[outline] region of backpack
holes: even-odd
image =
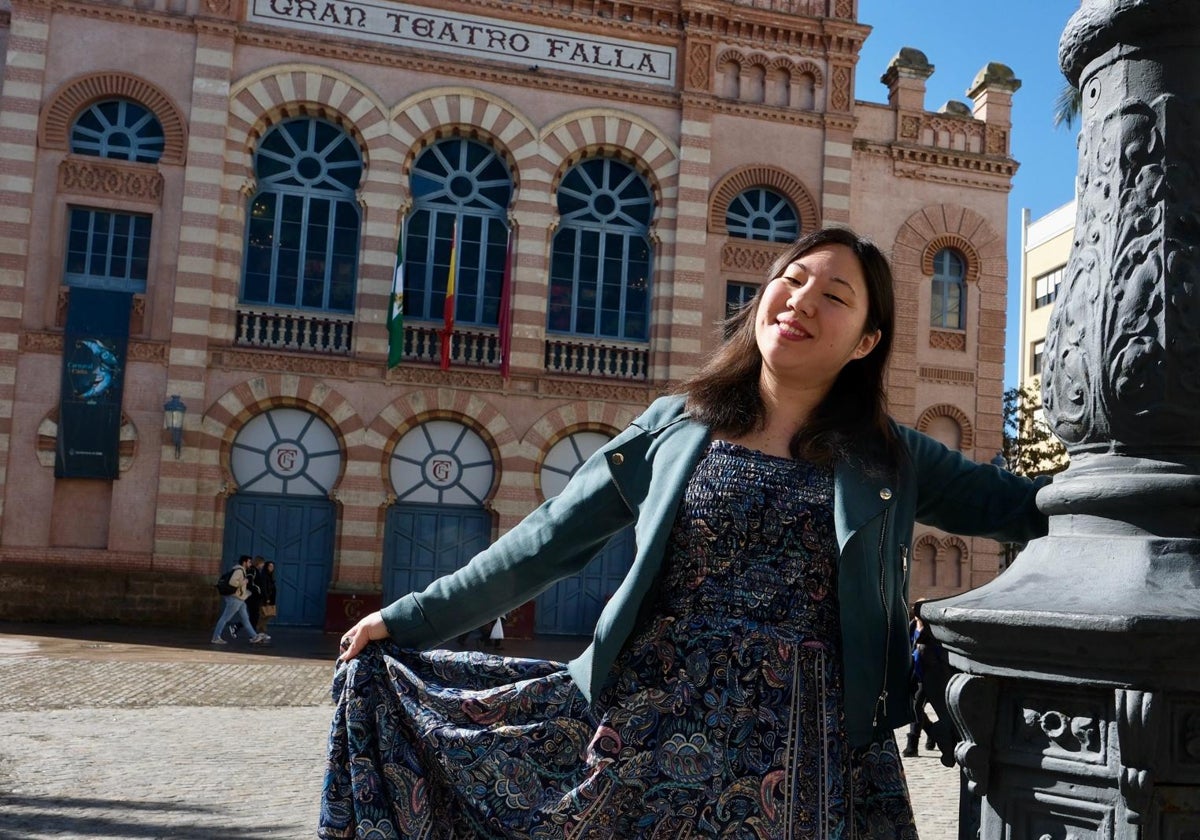
[[[232,595],[237,592],[237,588],[230,584],[230,579],[237,566],[226,571],[218,580],[215,585],[218,592],[222,595]]]

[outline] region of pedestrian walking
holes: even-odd
[[[267,560],[264,564],[259,576],[259,584],[261,592],[261,602],[258,619],[255,625],[257,632],[266,633],[269,623],[277,614],[277,589],[275,579],[275,562]]]
[[[809,233],[781,255],[753,300],[727,323],[730,337],[679,394],[661,399],[583,464],[564,490],[458,570],[364,618],[343,636],[319,836],[396,838],[721,836],[737,831],[763,838],[850,837],[866,840],[912,840],[917,834],[893,730],[910,720],[907,573],[914,519],[953,532],[1026,540],[1046,532],[1046,521],[1034,504],[1035,484],[986,464],[974,464],[931,438],[895,424],[886,414],[883,380],[895,323],[891,270],[877,247],[844,228]],[[611,536],[632,524],[638,537],[632,568],[599,617],[590,648],[567,665],[469,652],[421,651],[521,604],[558,579],[580,571]]]
[[[260,618],[260,610],[263,602],[261,578],[265,564],[264,558],[259,554],[253,558],[250,566],[246,572],[248,596],[245,601],[246,609],[250,619],[252,628],[257,632]]]
[[[213,630],[210,641],[215,645],[228,645],[222,636],[224,629],[232,622],[238,622],[245,628],[247,636],[251,644],[263,644],[270,641],[270,637],[264,633],[257,632],[246,610],[245,602],[249,594],[247,572],[253,564],[250,555],[241,555],[238,564],[222,575],[217,584],[217,588],[222,600],[222,611]]]

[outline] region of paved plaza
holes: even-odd
[[[314,837],[331,703],[328,692],[337,637],[314,631],[279,629],[270,647],[209,647],[206,632],[117,627],[0,624],[0,839],[29,840],[48,838],[178,838],[182,840],[296,839]],[[905,760],[922,840],[956,840],[958,774],[924,751],[919,758]],[[510,642],[506,654],[565,658],[578,649],[578,642]]]

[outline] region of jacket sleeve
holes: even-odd
[[[611,536],[635,520],[613,479],[606,458],[608,450],[641,431],[633,426],[591,456],[573,476],[561,494],[547,501],[460,569],[436,580],[421,592],[407,594],[380,611],[391,637],[404,646],[421,647],[435,644],[486,623],[533,598],[556,581],[582,570]]]
[[[229,580],[229,584],[235,588],[234,596],[243,601],[248,597],[247,579],[244,570],[240,567],[236,567],[232,573]]]
[[[951,533],[992,538],[999,541],[1023,543],[1047,534],[1048,519],[1036,506],[1037,491],[1050,482],[1049,476],[1034,480],[1013,474],[994,465],[973,462],[926,435],[905,427],[897,427],[910,456],[918,490],[916,517],[918,521]]]

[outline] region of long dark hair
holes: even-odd
[[[862,267],[868,293],[865,332],[880,331],[879,343],[865,357],[846,363],[830,390],[789,444],[792,456],[828,466],[845,457],[851,446],[882,466],[893,467],[897,460],[897,443],[887,412],[884,377],[892,346],[895,321],[893,279],[889,263],[876,245],[846,228],[821,229],[800,238],[774,261],[766,279],[767,283],[782,275],[789,264],[821,245],[844,245],[853,251]],[[728,338],[702,368],[681,387],[693,416],[713,429],[736,437],[763,427],[766,409],[759,390],[762,359],[756,340],[756,315],[766,287],[765,282],[753,298],[724,322]]]

